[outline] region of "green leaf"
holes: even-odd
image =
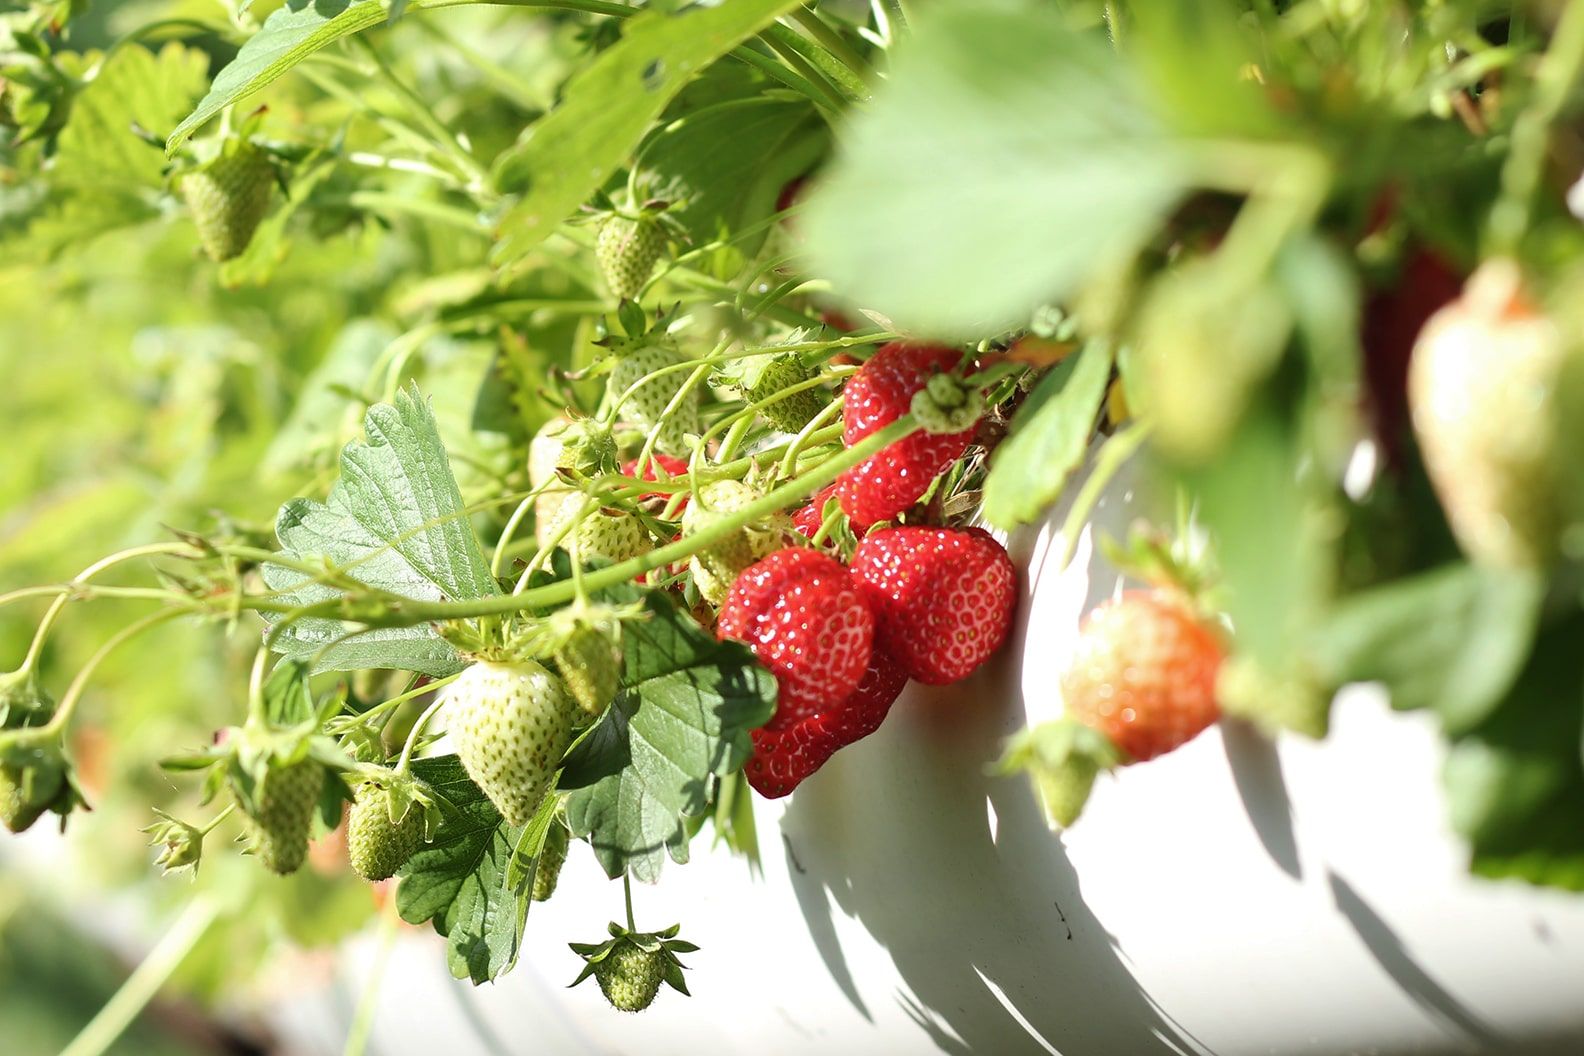
[[[1454,742],[1443,769],[1454,829],[1471,843],[1473,872],[1490,877],[1515,877],[1572,890],[1584,890],[1584,760],[1579,755],[1584,736],[1584,656],[1578,645],[1584,638],[1584,615],[1576,613],[1541,632],[1534,651],[1507,695],[1478,727]]]
[[[623,28],[623,37],[567,82],[559,107],[529,129],[524,139],[497,162],[497,181],[503,191],[524,196],[501,220],[496,262],[510,263],[525,256],[598,189],[632,152],[650,126],[692,77],[780,15],[797,6],[802,0],[731,0],[712,7],[696,7],[676,16],[652,11],[632,18]]]
[[[1065,483],[1083,459],[1106,388],[1112,361],[1109,345],[1099,340],[1087,344],[1070,371],[1052,370],[1031,395],[1034,414],[1020,414],[1014,421],[1012,435],[998,448],[984,487],[984,514],[990,522],[1005,529],[1031,521],[1058,498]]]
[[[318,51],[343,38],[380,24],[388,14],[378,0],[290,0],[267,17],[259,31],[245,43],[234,59],[215,78],[209,92],[167,138],[166,151],[169,156],[204,123],[225,108],[263,88]],[[414,8],[443,5],[416,0]]]
[[[1336,684],[1351,681],[1382,681],[1389,689],[1393,706],[1403,710],[1433,708],[1451,733],[1467,730],[1483,721],[1504,698],[1528,656],[1536,632],[1544,586],[1535,577],[1511,571],[1496,573],[1461,563],[1354,595],[1338,605],[1320,630],[1319,657],[1325,675]]]
[[[309,681],[307,664],[297,660],[283,660],[272,669],[262,688],[266,720],[274,727],[293,727],[313,720],[317,714]]]
[[[295,498],[281,507],[276,528],[284,552],[302,561],[329,563],[366,586],[417,600],[475,600],[500,593],[463,509],[462,501],[428,406],[414,387],[398,394],[394,403],[371,406],[365,418],[366,441],[349,443],[341,454],[341,475],[324,503]],[[434,675],[452,674],[463,666],[457,652],[430,625],[374,629],[335,645],[328,644],[348,633],[349,626],[335,619],[315,618],[293,621],[275,641],[285,655],[314,659],[319,669],[399,668]],[[306,605],[336,597],[336,589],[311,582],[305,573],[281,565],[265,564],[265,581],[291,603]]]
[[[1087,275],[1137,248],[1188,187],[1178,147],[1166,136],[1128,72],[1102,38],[1073,32],[1052,5],[1021,9],[1003,4],[964,4],[929,10],[897,52],[892,71],[869,108],[848,123],[841,153],[804,217],[816,269],[849,299],[893,318],[903,328],[943,337],[974,338],[1024,324],[1036,307],[1072,293]]]
[[[807,104],[760,97],[733,100],[674,121],[645,146],[642,157],[640,182],[648,196],[674,203],[666,214],[684,227],[695,247],[722,238],[733,238],[732,245],[713,254],[710,269],[717,277],[728,278],[762,245],[768,229],[749,234],[743,232],[772,214],[783,186],[809,169],[828,146],[828,128]]]
[[[442,820],[433,841],[421,846],[400,872],[396,907],[403,920],[415,924],[431,921],[437,932],[448,939],[448,957],[454,975],[478,984],[497,978],[511,968],[518,954],[529,906],[534,866],[517,861],[519,849],[534,826],[517,830],[507,824],[468,776],[454,754],[413,761],[412,772],[443,797]]]
[[[711,777],[739,770],[752,750],[748,731],[763,724],[773,714],[777,683],[739,642],[717,642],[668,599],[652,592],[645,599],[651,618],[629,623],[623,631],[624,688],[600,725],[566,763],[561,788],[576,787],[567,799],[567,817],[574,835],[589,838],[597,857],[611,878],[627,872],[648,883],[658,879],[667,849],[677,863],[688,860],[685,816],[698,816],[709,808]]]
[[[169,42],[157,54],[137,44],[123,48],[108,59],[96,78],[85,86],[74,101],[67,124],[59,136],[52,178],[58,184],[124,195],[165,186],[165,160],[158,149],[132,133],[134,123],[146,129],[163,129],[179,118],[203,90],[209,61],[204,52]]]

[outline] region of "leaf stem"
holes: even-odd
[[[632,903],[632,897],[630,875],[625,869],[623,873],[624,897],[627,929],[631,932],[636,932],[636,928]]]
[[[237,804],[233,801],[208,822],[197,830],[201,836],[206,836],[236,810]]]
[[[355,42],[374,64],[378,79],[396,94],[425,132],[429,134],[444,154],[454,162],[469,182],[469,190],[483,190],[490,186],[489,175],[462,143],[458,137],[435,113],[428,103],[395,75],[380,53],[366,37],[358,36]]]

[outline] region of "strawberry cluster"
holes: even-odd
[[[849,566],[824,551],[793,547],[778,550],[750,565],[734,579],[720,610],[717,634],[746,643],[778,679],[778,711],[754,737],[754,753],[745,771],[751,786],[769,799],[787,795],[840,749],[877,730],[909,679],[941,686],[967,678],[1001,647],[1010,627],[1016,594],[1016,571],[1004,548],[984,530],[910,525],[872,530],[857,546]],[[853,469],[792,516],[793,527],[809,538],[818,534],[828,501],[834,496],[858,529],[895,516],[918,502],[936,477],[965,452],[972,430],[957,434],[917,434],[891,444]],[[893,344],[881,349],[847,385],[843,435],[849,446],[907,414],[914,395],[957,363],[957,354],[945,348]]]

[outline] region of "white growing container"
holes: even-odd
[[[1059,1052],[1064,1056],[1458,1053],[1584,1053],[1584,897],[1468,877],[1462,849],[1448,830],[1437,776],[1442,749],[1426,716],[1393,714],[1371,686],[1343,693],[1328,741],[1265,740],[1243,725],[1224,722],[1173,754],[1101,779],[1081,823],[1061,836],[1048,831],[1025,782],[986,775],[1006,734],[1059,712],[1056,683],[1082,613],[1119,587],[1085,537],[1070,568],[1057,568],[1059,509],[1041,530],[1014,538],[1012,551],[1027,572],[1016,634],[1000,658],[971,680],[942,690],[910,687],[880,732],[839,755],[789,800],[757,803],[763,874],[699,839],[689,866],[669,866],[660,887],[634,889],[640,927],[677,923],[702,949],[687,958],[692,999],[668,991],[638,1017],[610,1011],[592,981],[566,990],[580,965],[565,943],[601,940],[605,922],[621,915],[621,885],[606,880],[585,847],[576,843],[554,900],[532,911],[521,964],[500,982],[477,989],[449,979],[437,937],[410,931],[394,946],[369,1051],[388,1056],[446,1053],[863,1054]],[[278,1025],[305,1053],[338,1053],[375,949],[370,938],[344,952],[335,990],[319,1002],[297,1003]],[[1125,526],[1131,497],[1116,485],[1096,518],[1109,531]]]

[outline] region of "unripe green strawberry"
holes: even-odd
[[[411,801],[403,803],[400,821],[392,818],[392,799],[389,791],[370,781],[358,786],[348,818],[347,839],[350,863],[357,874],[370,882],[390,878],[412,857],[422,838],[423,810]]]
[[[292,874],[302,865],[306,857],[310,827],[324,781],[324,767],[311,758],[285,766],[270,765],[254,792],[254,809],[243,808],[244,827],[250,851],[259,857],[265,867],[280,875]]]
[[[664,978],[665,970],[665,958],[661,950],[646,951],[628,939],[617,941],[608,954],[594,965],[594,975],[603,993],[612,1006],[620,1011],[637,1012],[644,1010],[652,1003]]]
[[[663,931],[639,933],[612,922],[609,927],[610,939],[597,945],[572,943],[571,948],[584,959],[584,967],[572,984],[576,986],[593,974],[607,1000],[619,1011],[640,1012],[651,1004],[663,981],[684,994],[688,993],[677,954],[696,951],[698,947],[690,942],[677,938],[679,927],[675,925]]]
[[[570,420],[558,416],[541,428],[530,442],[528,464],[530,484],[540,490],[535,498],[535,534],[537,543],[544,545],[557,536],[567,522],[581,507],[581,492],[558,480],[558,469],[572,469],[586,476],[594,476],[615,466],[616,445],[608,428],[589,419]]]
[[[620,352],[620,357],[607,379],[607,400],[614,403],[630,388],[656,371],[679,363],[679,356],[668,346],[650,339]],[[644,382],[621,404],[617,417],[646,429],[654,429],[665,410],[689,377],[688,370],[675,370]],[[676,409],[665,421],[656,438],[655,448],[666,453],[683,454],[687,451],[685,435],[702,433],[698,391],[695,386],[683,396]]]
[[[48,809],[64,782],[64,776],[60,771],[51,769],[34,769],[30,781],[27,772],[8,766],[0,766],[0,821],[11,833],[21,833],[31,827]]]
[[[659,223],[651,217],[631,218],[614,214],[604,221],[597,234],[595,247],[597,262],[612,296],[619,300],[636,299],[650,276],[664,248],[665,238]]]
[[[746,400],[754,404],[768,399],[794,386],[813,380],[817,375],[794,354],[772,357],[762,357],[766,362],[749,366],[744,375],[744,381],[740,388]],[[795,433],[802,429],[826,406],[827,401],[821,389],[810,387],[763,406],[759,412],[767,421],[781,431]]]
[[[1558,493],[1561,481],[1560,394],[1570,350],[1558,327],[1527,300],[1517,265],[1504,259],[1486,262],[1470,278],[1461,297],[1432,316],[1419,335],[1410,364],[1409,397],[1412,420],[1427,470],[1458,542],[1473,560],[1493,565],[1520,567],[1544,564],[1553,554],[1562,519]]]
[[[697,552],[690,563],[701,593],[714,604],[719,604],[738,574],[756,561],[781,548],[791,521],[783,514],[778,513],[754,520]],[[682,518],[683,536],[694,535],[723,519],[733,517],[746,507],[761,498],[761,492],[739,481],[727,479],[710,482],[701,487]]]
[[[209,256],[217,262],[232,259],[245,251],[269,207],[275,176],[274,167],[264,152],[245,139],[229,142],[217,157],[180,177],[178,187],[191,212],[202,244]]]
[[[595,558],[602,558],[613,563],[619,563],[653,550],[653,542],[640,520],[631,514],[600,509],[587,516],[579,523],[573,544],[575,555],[585,563]]]
[[[541,902],[546,901],[553,895],[569,849],[569,832],[560,822],[553,822],[548,830],[545,843],[540,853],[530,899]]]
[[[562,758],[571,743],[576,706],[558,679],[536,661],[508,662],[479,661],[466,669],[444,692],[446,722],[460,761],[471,778],[512,827],[529,824],[551,785]]]
[[[553,657],[562,679],[571,695],[586,714],[596,717],[604,712],[614,698],[619,687],[621,668],[620,653],[609,636],[592,624],[580,622],[576,626],[570,627],[554,650]]]

